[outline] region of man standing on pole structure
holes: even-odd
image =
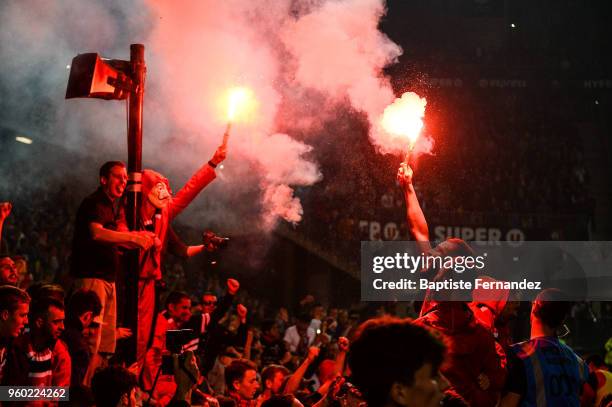
[[[166,248],[170,221],[185,209],[198,193],[216,177],[215,169],[226,157],[226,142],[219,147],[209,162],[199,169],[176,195],[172,197],[167,179],[151,169],[142,171],[142,120],[144,88],[146,67],[144,61],[144,46],[137,44],[131,44],[131,79],[133,84],[129,97],[128,146],[128,163],[129,177],[126,213],[131,230],[154,230],[156,235],[156,245],[147,251],[132,252],[127,264],[126,283],[126,321],[128,326],[136,328],[136,344],[132,342],[128,355],[133,355],[141,368],[151,332],[153,318],[155,314],[155,282],[161,279],[161,253]],[[203,251],[203,246],[190,246],[187,251],[188,257]]]
[[[153,318],[155,314],[155,282],[162,278],[161,269],[162,260],[161,255],[166,249],[170,239],[176,240],[176,236],[170,227],[170,222],[185,209],[204,187],[216,178],[215,168],[226,158],[226,145],[222,144],[216,151],[211,159],[194,174],[181,190],[172,196],[168,180],[162,175],[153,170],[145,169],[142,174],[142,189],[143,199],[140,212],[140,229],[154,231],[156,236],[156,245],[145,252],[141,251],[138,287],[138,321],[137,344],[137,360],[141,366],[151,333]],[[186,247],[182,255],[190,257],[208,249],[203,245]]]
[[[137,356],[143,354],[148,340],[154,311],[153,307],[143,310],[144,305],[154,300],[154,282],[161,278],[160,259],[161,252],[165,247],[169,221],[179,214],[215,176],[215,167],[226,158],[226,138],[209,162],[196,173],[174,199],[170,197],[168,181],[155,172],[142,172],[142,149],[143,103],[146,67],[144,57],[144,46],[140,44],[130,44],[130,61],[101,59],[97,53],[78,54],[72,61],[66,95],[66,99],[77,98],[99,98],[107,100],[121,100],[128,99],[128,132],[127,136],[128,156],[125,218],[130,231],[144,230],[151,227],[156,231],[157,245],[150,251],[129,250],[125,255],[125,307],[124,325],[138,334],[127,341],[125,350],[127,362],[137,361]],[[191,256],[203,250],[204,246],[191,246],[186,249],[186,255]],[[143,173],[146,177],[147,199],[142,203]]]

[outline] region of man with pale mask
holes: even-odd
[[[141,207],[141,222],[140,229],[155,232],[155,245],[146,251],[141,251],[138,290],[138,322],[137,345],[137,360],[141,367],[151,332],[155,310],[155,282],[162,278],[161,269],[161,255],[169,248],[174,254],[184,257],[191,257],[203,251],[213,249],[214,245],[205,244],[193,246],[187,246],[181,242],[170,226],[171,221],[184,210],[199,193],[204,188],[216,177],[215,169],[226,157],[226,145],[221,145],[216,151],[210,161],[199,169],[182,188],[173,196],[167,178],[153,170],[145,169],[142,175],[142,189],[143,199]]]

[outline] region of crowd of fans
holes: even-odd
[[[142,405],[275,406],[379,405],[390,404],[408,406],[458,405],[493,406],[499,402],[517,405],[533,396],[533,390],[524,354],[527,344],[541,345],[537,338],[548,337],[564,354],[564,361],[578,367],[561,386],[571,405],[603,405],[608,391],[610,357],[594,356],[584,362],[557,338],[572,309],[570,305],[549,297],[557,293],[546,291],[531,307],[531,342],[516,344],[511,325],[518,315],[518,305],[511,292],[505,292],[504,299],[493,304],[476,298],[471,304],[436,302],[414,303],[407,313],[390,306],[377,309],[375,314],[324,306],[309,295],[296,305],[273,309],[245,294],[236,279],[213,276],[180,288],[181,272],[170,264],[175,282],[162,297],[143,358],[130,365],[123,349],[132,334],[117,319],[116,352],[98,352],[100,332],[111,323],[100,295],[94,289],[70,285],[61,278],[69,267],[70,247],[64,247],[65,255],[57,256],[52,248],[72,228],[62,212],[45,214],[58,217],[45,224],[47,238],[41,238],[40,224],[21,219],[6,223],[4,219],[22,217],[16,204],[1,204],[3,246],[13,253],[25,253],[25,257],[3,255],[0,294],[0,382],[8,386],[69,386],[71,405],[124,406]],[[39,204],[58,208],[68,195],[59,190],[57,196],[48,196]],[[558,397],[545,385],[546,397]],[[52,405],[56,402],[28,402],[32,405]],[[452,250],[444,247],[454,241],[442,243],[437,250]],[[24,230],[38,238],[26,239]],[[67,202],[61,212],[76,205]],[[409,314],[416,320],[396,318]]]
[[[100,326],[101,303],[96,294],[88,290],[77,290],[68,296],[59,285],[33,283],[26,292],[11,286],[0,286],[0,316],[0,333],[2,341],[2,383],[6,385],[70,386],[70,404],[78,406],[195,405],[222,406],[276,406],[373,405],[434,406],[495,405],[503,394],[526,395],[525,382],[518,379],[522,374],[522,362],[511,358],[512,340],[507,330],[518,305],[511,298],[497,310],[475,300],[469,307],[478,320],[447,328],[439,314],[421,312],[422,317],[413,321],[394,317],[392,308],[380,308],[379,316],[363,323],[360,314],[324,307],[308,295],[290,312],[284,308],[256,323],[249,310],[235,300],[240,283],[228,278],[223,296],[206,291],[195,302],[187,293],[176,291],[167,294],[152,342],[147,351],[145,367],[128,366],[119,354],[112,357],[106,366],[97,370],[88,386],[83,383],[91,357],[91,341]],[[582,396],[584,405],[592,405],[596,398],[601,404],[609,374],[602,356],[594,356],[583,362],[576,356],[585,372],[583,381],[569,385],[564,394],[574,406]],[[545,315],[539,329],[547,329],[547,337],[554,338],[570,310],[542,297],[533,307],[532,314]]]

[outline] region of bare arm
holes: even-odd
[[[116,231],[105,228],[100,223],[92,222],[90,225],[90,232],[94,241],[113,245],[117,245],[131,249],[142,249],[146,250],[154,244],[154,234],[150,232],[144,232]]]
[[[515,393],[509,392],[501,399],[500,407],[517,407],[520,401],[521,396],[520,395]]]
[[[7,218],[11,211],[12,207],[11,203],[7,202],[0,202],[0,246],[2,242],[2,235],[3,225],[6,218]]]
[[[168,245],[171,252],[176,255],[181,257],[188,258],[196,255],[200,253],[205,250],[205,245],[188,246],[181,240],[173,229],[170,226],[168,229]]]
[[[417,242],[421,242],[420,247],[424,252],[431,248],[429,241],[429,232],[427,222],[417,197],[416,192],[412,183],[412,179],[413,171],[406,163],[402,163],[398,171],[397,178],[404,191],[407,209],[407,220],[410,232],[413,237]]]
[[[318,356],[320,349],[316,347],[310,347],[307,356],[299,367],[295,371],[290,377],[287,381],[284,392],[285,395],[293,394],[298,390],[302,379],[308,368],[312,363]]]
[[[254,330],[250,329],[247,332],[247,337],[245,343],[244,349],[244,353],[243,357],[248,360],[252,359],[251,358],[251,354],[253,338],[253,331]]]
[[[170,220],[174,218],[184,210],[207,185],[215,179],[216,175],[215,170],[211,165],[207,163],[198,170],[173,198],[169,206],[169,212]],[[223,145],[218,147],[210,161],[215,167],[225,159],[227,154],[227,148]]]
[[[335,372],[334,376],[343,375],[346,358],[349,348],[349,342],[348,338],[344,337],[340,337],[338,341],[338,353],[335,360]]]

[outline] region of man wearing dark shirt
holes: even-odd
[[[133,232],[128,230],[123,209],[120,200],[127,183],[127,172],[123,162],[111,161],[104,164],[100,169],[100,187],[91,195],[84,199],[77,212],[72,252],[71,274],[75,279],[75,287],[93,291],[99,296],[102,307],[101,318],[103,323],[96,339],[96,344],[85,380],[86,385],[102,360],[99,353],[110,354],[115,353],[116,333],[116,291],[115,282],[120,260],[119,247],[148,250],[154,243],[154,233],[141,231]]]

